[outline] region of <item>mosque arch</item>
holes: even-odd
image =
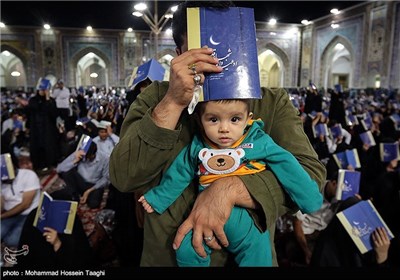
[[[289,73],[290,65],[288,57],[286,53],[279,47],[272,43],[267,43],[264,49],[258,57],[259,59],[259,64],[260,80],[261,86],[266,87],[283,87],[290,84],[289,77],[290,77]]]
[[[75,73],[75,77],[70,76],[69,84],[74,84],[77,88],[80,86],[92,86],[109,88],[109,77],[111,76],[110,61],[108,57],[104,53],[97,49],[92,47],[88,47],[81,50],[71,57],[70,62],[70,69],[76,69],[70,73]],[[90,77],[91,73],[95,73],[99,76],[95,77]]]
[[[0,83],[2,87],[13,88],[17,88],[22,87],[27,91],[27,82],[26,71],[25,67],[27,59],[25,57],[20,51],[13,47],[6,44],[1,44],[1,55],[0,78]]]
[[[345,38],[341,36],[335,36],[326,47],[322,53],[320,61],[321,61],[320,80],[318,84],[325,88],[333,88],[335,84],[340,84],[344,90],[345,89],[353,87],[354,81],[354,71],[355,67],[354,62],[354,51],[352,46],[350,42]]]

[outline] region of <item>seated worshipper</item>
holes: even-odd
[[[1,199],[1,239],[7,247],[12,247],[16,248],[21,234],[22,228],[27,216],[32,209],[38,206],[41,184],[40,186],[40,181],[36,173],[28,169],[16,169],[12,163],[10,154],[2,154],[1,157],[2,172]],[[8,165],[7,172],[2,168]]]
[[[19,246],[22,248],[27,245],[29,249],[29,253],[23,256],[18,256],[16,268],[47,268],[47,269],[63,267],[74,268],[91,268],[95,266],[95,257],[85,232],[81,221],[77,215],[75,218],[71,234],[63,234],[59,233],[54,229],[49,227],[45,227],[45,231],[41,232],[38,228],[32,225],[36,215],[37,207],[29,213],[24,224],[19,242]],[[56,191],[51,193],[52,198],[56,200],[69,200],[62,191]]]
[[[87,203],[90,208],[98,208],[102,201],[104,190],[110,184],[109,177],[109,160],[108,156],[101,152],[97,151],[97,147],[96,143],[92,142],[86,154],[83,150],[78,150],[71,154],[57,166],[57,172],[61,178],[65,181],[66,185],[64,191],[68,193],[73,200],[78,200],[82,203]]]
[[[98,132],[98,136],[96,136],[93,140],[97,145],[98,151],[102,152],[108,156],[110,156],[111,153],[114,147],[119,141],[119,137],[113,133],[112,127],[111,126],[111,122],[102,121],[97,124]]]

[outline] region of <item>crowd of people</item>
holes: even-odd
[[[241,248],[232,248],[227,220],[240,207],[240,215],[258,235],[263,236],[262,246],[252,247],[250,255],[257,249],[264,248],[262,266],[346,267],[365,266],[397,266],[400,260],[400,227],[397,216],[400,212],[400,171],[397,158],[385,163],[381,160],[380,143],[400,143],[400,94],[392,89],[345,91],[334,89],[323,90],[311,85],[294,90],[262,88],[260,98],[252,100],[245,107],[247,113],[237,141],[248,128],[248,117],[260,120],[259,133],[275,144],[268,147],[290,157],[288,170],[281,169],[285,155],[277,159],[266,150],[263,159],[264,169],[247,159],[257,171],[214,178],[199,189],[199,181],[188,178],[189,185],[182,185],[178,194],[158,213],[150,213],[157,208],[155,202],[149,202],[148,191],[161,183],[164,177],[174,178],[184,170],[173,165],[174,160],[195,137],[207,135],[207,147],[212,147],[213,134],[207,134],[207,127],[201,115],[210,106],[215,105],[211,120],[217,122],[229,103],[223,103],[222,109],[214,104],[198,107],[201,113],[189,115],[186,109],[192,98],[194,84],[204,82],[204,73],[220,73],[210,48],[187,49],[186,2],[175,13],[173,20],[173,33],[178,55],[172,62],[169,82],[153,82],[141,91],[133,102],[128,102],[129,93],[122,90],[68,89],[60,79],[54,89],[40,88],[34,93],[2,91],[2,154],[10,154],[16,175],[12,180],[2,180],[1,199],[2,255],[22,250],[29,243],[29,261],[23,255],[18,256],[18,265],[29,266],[63,265],[99,267],[107,265],[100,256],[108,249],[121,267],[185,265],[186,259],[176,260],[181,246],[191,247],[191,255],[210,258],[206,260],[206,266],[255,266],[259,257],[255,254],[250,263],[230,256],[241,253]],[[58,234],[50,228],[41,234],[31,223],[37,207],[41,189],[39,177],[53,171],[57,172],[66,184],[54,193],[56,198],[75,200],[94,209],[99,208],[107,188],[107,202],[98,219],[98,233],[88,239],[77,216],[73,235]],[[391,241],[383,229],[377,228],[373,234],[373,250],[364,255],[359,252],[334,215],[359,201],[368,199],[373,202],[395,237]],[[343,201],[334,198],[339,167],[333,158],[334,153],[357,148],[361,167],[347,166],[342,168],[362,172],[359,195]],[[340,124],[342,133],[336,139],[331,135],[317,135],[315,127],[319,124],[326,124],[329,129]],[[87,152],[76,149],[83,133],[93,139]],[[299,182],[287,181],[294,175],[301,176],[301,182],[309,182],[308,190],[303,190]],[[363,142],[360,134],[370,132],[376,144]],[[105,238],[111,242],[101,251],[98,241]],[[229,122],[236,122],[241,118],[234,114],[229,116]],[[74,254],[83,255],[83,259],[70,258]],[[229,227],[231,231],[237,230],[238,224]],[[296,168],[296,174],[285,174]],[[169,175],[169,166],[176,169]],[[190,231],[191,239],[185,238]],[[204,135],[195,134],[203,130]]]

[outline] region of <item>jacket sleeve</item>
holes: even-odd
[[[180,152],[178,156],[164,174],[163,173],[162,179],[159,185],[151,189],[143,195],[146,199],[146,200],[153,208],[157,213],[161,214],[181,195],[184,190],[191,182],[195,176],[195,173],[197,164],[197,154],[194,145],[188,145]]]
[[[322,205],[323,198],[317,183],[309,175],[298,162],[294,156],[290,153],[275,143],[269,135],[264,133],[260,133],[254,142],[254,149],[250,150],[256,155],[257,160],[264,160],[277,178],[283,188],[288,194],[293,201],[300,209],[304,213],[311,213],[320,209]]]
[[[292,104],[286,91],[282,89],[270,89],[262,88],[263,100],[253,102],[252,109],[255,119],[261,118],[265,124],[264,131],[280,146],[292,154],[298,161],[312,179],[316,181],[321,193],[326,177],[326,170],[323,164],[319,161],[316,153],[312,147],[304,131],[302,122],[299,116],[299,112]],[[270,228],[275,228],[275,224],[278,217],[290,211],[297,211],[298,207],[291,201],[290,197],[286,195],[272,171],[268,170],[262,172],[250,175],[240,176],[251,195],[259,205],[259,209],[250,212],[258,227],[263,230]]]
[[[126,117],[121,128],[120,139],[118,143],[114,148],[110,157],[110,179],[112,184],[118,189],[123,192],[134,191],[143,187],[149,187],[157,185],[160,181],[162,173],[166,167],[170,165],[181,149],[189,143],[192,137],[181,135],[181,124],[174,130],[170,130],[158,127],[154,123],[151,117],[152,110],[163,97],[168,87],[167,83],[154,82],[143,91],[131,105]]]

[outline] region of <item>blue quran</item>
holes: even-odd
[[[361,168],[361,165],[358,154],[357,149],[352,149],[350,150],[345,150],[345,151],[334,154],[333,153],[333,157],[338,167],[342,169],[347,169],[350,164],[353,168]]]
[[[375,146],[376,144],[376,143],[371,131],[369,130],[367,131],[359,134],[359,135],[363,143],[368,145],[371,146]]]
[[[335,196],[337,200],[345,200],[348,198],[353,196],[359,192],[360,184],[361,172],[342,169],[339,169],[338,176],[336,192],[336,196]]]
[[[364,200],[366,201],[361,201],[354,205],[336,214],[336,215],[355,244],[361,253],[363,254],[373,249],[371,234],[378,227],[384,227],[388,235],[389,239],[393,239],[394,236],[370,200]]]
[[[379,144],[380,148],[380,158],[382,162],[389,162],[393,160],[400,160],[399,143],[397,142],[393,142],[395,143],[381,143]]]
[[[82,150],[86,153],[85,154],[87,153],[92,142],[92,138],[90,136],[83,134],[82,135],[75,151]]]
[[[206,45],[214,50],[212,55],[218,59],[218,63],[224,70],[220,73],[206,73],[204,83],[200,90],[198,101],[221,100],[219,99],[261,98],[256,37],[254,16],[254,12],[252,8],[233,7],[224,9],[215,9],[202,7],[200,8],[188,8],[187,18],[188,44],[189,49],[204,47]]]
[[[342,128],[341,124],[336,124],[336,125],[330,128],[330,132],[332,136],[333,139],[336,139],[340,137],[341,135],[342,137]]]
[[[8,153],[4,154],[1,154],[1,180],[11,180],[15,178],[15,176],[14,167],[12,162],[11,155]]]
[[[312,125],[312,129],[314,137],[315,138],[320,137],[321,135],[325,136],[329,136],[329,130],[326,123],[320,123],[313,126]]]
[[[131,80],[129,81],[128,85],[132,90],[141,82],[147,79],[147,78],[152,82],[155,80],[162,81],[164,80],[165,70],[165,69],[157,60],[153,59],[152,59],[147,62],[134,69],[134,70],[131,76]]]
[[[74,222],[76,215],[78,205],[78,201],[58,200],[54,200],[47,192],[43,192],[40,199],[33,225],[39,229],[40,231],[44,232],[44,227],[50,227],[56,230],[58,233],[71,234],[73,229]]]

